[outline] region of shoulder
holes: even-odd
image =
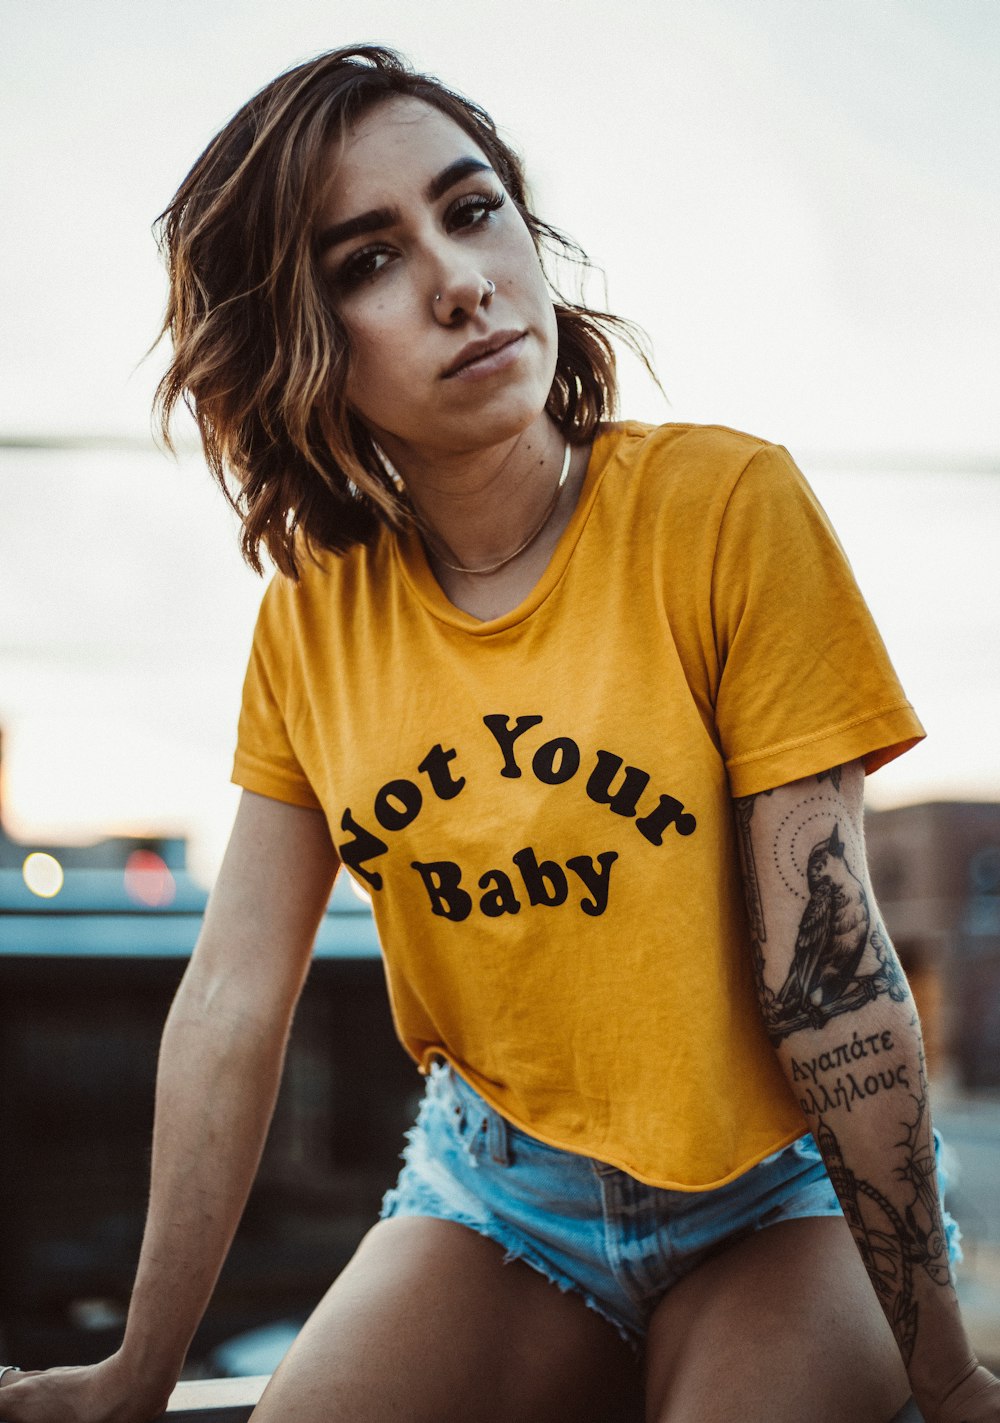
[[[673,518],[688,516],[712,524],[721,521],[737,490],[744,486],[753,491],[749,496],[754,501],[789,483],[800,483],[802,478],[786,449],[770,440],[722,425],[685,423],[647,424],[630,420],[603,428],[594,449],[601,452],[605,468],[605,482],[609,489],[620,493],[628,483],[638,501],[661,508]]]
[[[263,594],[253,634],[252,655],[274,679],[294,679],[314,667],[328,664],[330,657],[336,657],[347,632],[359,622],[372,622],[365,614],[381,578],[371,562],[379,557],[378,538],[370,545],[356,545],[342,554],[316,548],[297,547],[297,579],[275,571]]]
[[[597,441],[606,452],[609,463],[677,477],[687,476],[706,481],[716,481],[739,476],[747,466],[764,456],[763,463],[791,462],[784,448],[767,439],[721,425],[672,422],[656,425],[635,421],[622,421],[604,426]]]
[[[354,545],[341,554],[309,544],[301,533],[296,539],[297,579],[276,571],[264,592],[262,603],[262,616],[286,621],[315,617],[322,609],[329,613],[341,606],[359,584],[374,576],[386,557],[386,535],[380,529],[369,543]]]

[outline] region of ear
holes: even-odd
[[[843,858],[845,846],[839,837],[839,827],[836,823],[828,841],[828,849],[830,853],[839,858]]]

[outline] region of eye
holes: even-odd
[[[492,194],[467,194],[459,198],[449,206],[446,216],[446,224],[452,230],[476,226],[488,221],[491,214],[499,210],[505,204],[505,195],[501,192]]]
[[[391,259],[393,255],[392,249],[378,245],[372,245],[353,252],[338,269],[335,275],[335,283],[343,289],[348,289],[375,277]]]

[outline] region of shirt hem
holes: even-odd
[[[230,779],[232,783],[253,793],[303,808],[322,810],[322,804],[307,784],[294,782],[273,771],[251,765],[241,756],[236,757]]]
[[[719,1189],[737,1180],[766,1158],[809,1133],[804,1119],[799,1127],[776,1137],[724,1175],[707,1182],[683,1182],[667,1176],[659,1176],[639,1168],[625,1156],[602,1151],[598,1155],[592,1150],[538,1130],[536,1126],[530,1126],[507,1108],[488,1089],[487,1085],[473,1080],[467,1071],[442,1047],[436,1046],[425,1053],[420,1065],[425,1074],[432,1058],[439,1058],[447,1061],[464,1082],[508,1122],[534,1139],[557,1150],[599,1161],[622,1171],[647,1186],[691,1194]]]
[[[904,700],[803,737],[788,740],[757,751],[730,758],[725,762],[733,795],[741,796],[754,794],[863,758],[866,772],[870,774],[917,744],[926,734],[909,701]]]

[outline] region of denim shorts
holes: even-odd
[[[563,1290],[575,1292],[635,1347],[642,1344],[654,1308],[671,1286],[721,1248],[766,1226],[795,1218],[843,1214],[814,1139],[808,1134],[760,1162],[730,1184],[698,1193],[650,1187],[607,1163],[549,1146],[506,1121],[448,1063],[433,1063],[415,1126],[409,1133],[399,1180],[383,1199],[381,1216],[427,1216],[458,1222],[495,1241],[505,1251],[505,1260],[522,1259]],[[960,1259],[957,1224],[945,1214],[950,1259]]]

